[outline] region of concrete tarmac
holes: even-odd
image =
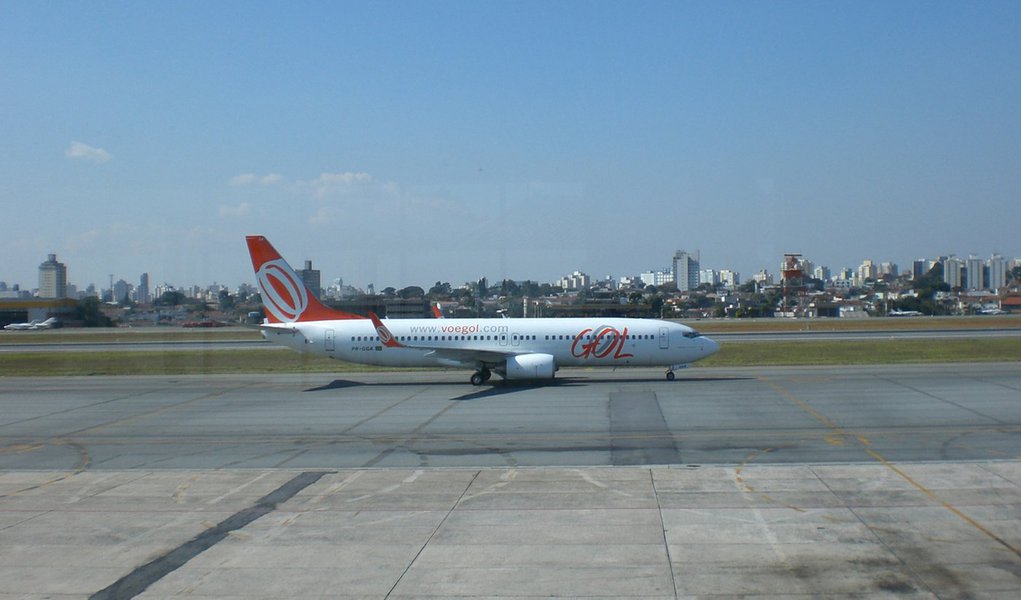
[[[678,381],[666,382],[661,369],[564,370],[548,385],[468,386],[466,371],[411,371],[353,374],[337,378],[325,374],[271,376],[8,378],[0,386],[0,434],[5,447],[22,449],[0,453],[0,470],[297,468],[301,469],[648,465],[857,462],[870,459],[869,450],[896,461],[1017,459],[1021,453],[1021,369],[1017,364],[726,369],[681,370]]]
[[[346,375],[3,379],[0,383],[0,598],[67,597],[409,598],[520,597],[821,597],[1017,598],[1021,592],[1021,368],[1017,364],[757,369],[691,369],[669,384],[658,370],[566,370],[553,385],[470,387],[465,372],[412,371]]]

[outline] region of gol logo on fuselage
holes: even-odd
[[[593,332],[593,328],[585,328],[575,337],[571,347],[572,355],[578,358],[606,358],[611,356],[615,359],[630,358],[634,354],[622,352],[627,338],[628,328],[624,328],[622,332],[613,327],[604,326]],[[588,335],[588,341],[584,341]]]

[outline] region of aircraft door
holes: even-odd
[[[515,333],[511,335],[512,341],[512,346],[517,346],[519,345],[520,337],[522,337]]]
[[[324,331],[324,350],[327,352],[333,352],[335,349],[335,339],[334,337],[335,333],[333,329],[328,329]]]
[[[662,327],[659,330],[659,345],[660,349],[669,349],[669,329]]]
[[[508,342],[506,333],[501,333],[499,336],[499,342],[500,346],[507,346],[507,342]]]

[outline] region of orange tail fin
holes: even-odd
[[[395,348],[404,347],[382,322],[374,312],[370,311],[369,316],[372,321],[380,340],[385,346]]]
[[[267,317],[270,323],[292,323],[296,322],[366,318],[355,314],[332,309],[324,305],[308,290],[301,279],[264,236],[245,236]]]

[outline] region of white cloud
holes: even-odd
[[[235,176],[228,181],[229,185],[236,187],[257,186],[270,186],[278,184],[284,179],[280,174],[272,173],[264,175],[260,175],[249,173]]]
[[[344,172],[342,173],[323,173],[318,177],[310,181],[300,183],[299,185],[304,188],[310,189],[315,197],[320,199],[335,193],[343,192],[349,189],[353,186],[370,183],[374,181],[372,176],[367,173],[361,172]]]
[[[105,163],[112,159],[112,155],[108,152],[100,148],[93,147],[78,141],[72,141],[65,154],[69,159],[79,159],[97,163]]]
[[[315,227],[323,227],[333,224],[338,213],[336,209],[329,207],[319,207],[315,214],[308,219],[309,225]]]
[[[140,228],[136,225],[125,223],[110,223],[100,228],[95,228],[75,233],[66,237],[65,246],[71,252],[84,251],[100,247],[121,244],[127,239],[145,238],[140,233]]]
[[[219,216],[227,218],[234,218],[248,216],[251,212],[251,204],[247,202],[243,202],[236,206],[231,206],[223,205],[219,206]]]

